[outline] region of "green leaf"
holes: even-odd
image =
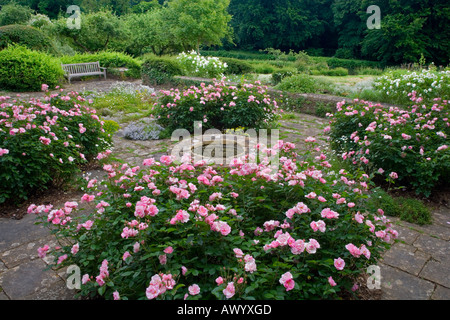
[[[98,291],[99,295],[103,296],[105,292],[106,288],[105,286],[100,286],[102,287],[99,287]]]

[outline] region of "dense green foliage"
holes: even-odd
[[[312,56],[326,56],[348,60],[370,60],[389,65],[418,62],[422,55],[427,62],[439,65],[448,65],[450,55],[450,11],[447,0],[296,0],[223,0],[219,1],[205,0],[188,1],[184,0],[150,1],[128,0],[51,0],[42,1],[32,0],[15,0],[19,5],[8,5],[12,0],[0,0],[0,26],[3,18],[7,20],[7,24],[16,23],[26,24],[33,12],[48,16],[53,22],[47,30],[77,50],[89,52],[107,49],[122,51],[137,56],[150,52],[159,55],[202,49],[239,50],[239,56],[226,56],[234,58],[249,57],[248,51],[252,51],[252,59],[276,59],[273,55],[258,54],[258,50],[273,48],[286,52],[303,50]],[[66,27],[67,18],[72,14],[65,11],[69,5],[78,5],[81,10],[83,29],[70,29]],[[369,29],[368,24],[374,13],[367,10],[372,4],[381,8],[380,29]],[[330,68],[344,67],[352,73],[356,66],[333,61],[327,61]],[[363,67],[377,68],[381,65],[367,65]]]
[[[227,69],[226,67],[225,74],[228,75],[232,74],[236,75],[239,75],[253,72],[253,68],[251,64],[250,64],[245,61],[233,58],[222,58],[219,60],[227,64]]]
[[[317,79],[309,75],[305,74],[298,74],[288,77],[282,79],[282,80],[275,88],[279,90],[295,93],[307,93],[332,94],[335,90],[333,83],[330,82],[324,79]]]
[[[6,48],[10,44],[19,44],[25,46],[30,49],[40,51],[45,51],[51,53],[55,53],[56,51],[50,38],[38,29],[34,28],[30,26],[20,25],[7,25],[0,28],[0,50]]]
[[[2,6],[0,12],[0,26],[10,25],[15,24],[26,24],[32,15],[32,10],[24,6],[17,5],[16,3],[12,2],[12,3]]]
[[[35,51],[19,46],[11,46],[6,49],[0,51],[0,88],[15,91],[39,91],[44,83],[51,87],[55,87],[63,76],[63,72],[58,60],[43,52]]]
[[[255,50],[272,47],[287,51],[291,49],[298,50],[312,48],[321,55],[332,55],[336,52],[339,58],[359,58],[383,61],[385,63],[417,62],[422,53],[429,62],[433,61],[440,64],[448,64],[449,58],[450,13],[447,0],[370,0],[322,0],[318,1],[266,0],[231,0],[229,11],[233,16],[231,23],[236,35],[235,43],[242,49]],[[366,23],[371,15],[366,12],[369,5],[378,5],[381,9],[381,29],[368,29]]]
[[[141,71],[143,82],[145,84],[151,84],[156,85],[168,83],[172,82],[174,76],[184,74],[179,64],[176,59],[168,57],[164,57],[148,56],[145,62],[143,63]]]

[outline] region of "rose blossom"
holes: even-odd
[[[223,291],[223,292],[227,299],[229,299],[234,296],[235,292],[234,282],[229,282],[227,286]]]
[[[339,257],[340,258],[334,259],[334,265],[337,270],[343,270],[343,269],[345,266],[345,261]]]
[[[199,294],[200,292],[200,287],[196,284],[194,284],[188,287],[189,294],[194,296],[195,295]]]

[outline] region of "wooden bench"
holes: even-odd
[[[68,64],[61,64],[63,71],[64,69],[65,76],[68,80],[70,84],[70,82],[73,77],[89,76],[96,75],[103,75],[106,80],[106,68],[100,67],[98,60],[97,62],[84,63]]]

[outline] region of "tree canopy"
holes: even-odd
[[[450,7],[447,0],[13,0],[0,0],[0,24],[26,24],[32,14],[45,15],[53,21],[59,21],[68,17],[67,6],[76,5],[80,7],[85,27],[89,25],[92,30],[60,30],[64,36],[69,38],[85,51],[94,51],[112,47],[134,55],[152,52],[159,55],[173,52],[211,47],[219,48],[256,51],[271,48],[286,51],[303,51],[342,58],[362,59],[380,61],[386,64],[396,64],[416,62],[423,56],[428,62],[447,65],[450,59]],[[372,16],[366,10],[373,5],[380,7],[380,28],[369,29],[366,21]]]

